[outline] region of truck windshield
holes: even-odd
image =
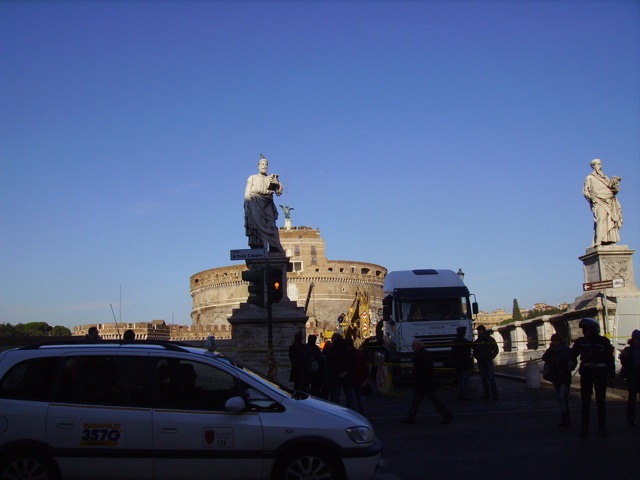
[[[463,297],[453,297],[455,298],[423,299],[404,299],[398,302],[398,317],[403,321],[434,321],[453,320],[470,319],[467,298]]]

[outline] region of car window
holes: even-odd
[[[59,400],[74,403],[119,406],[148,406],[149,403],[145,394],[144,381],[146,374],[147,356],[115,356],[95,355],[93,356],[74,356],[65,358],[62,373]]]
[[[36,358],[21,362],[12,367],[4,376],[0,381],[0,397],[5,398],[40,401],[49,401],[52,391],[55,367],[58,359],[57,357],[46,357],[44,358]]]
[[[278,411],[282,410],[281,405],[256,388],[249,387],[244,390],[245,394],[244,398],[247,403],[247,409],[250,411]]]
[[[169,408],[207,410],[224,410],[225,401],[232,396],[237,395],[236,377],[222,370],[207,364],[171,357],[173,358],[156,358],[156,368],[161,407]]]
[[[157,358],[156,368],[161,407],[168,408],[219,411],[224,411],[226,401],[233,396],[241,396],[247,404],[247,410],[273,410],[274,401],[258,390],[250,387],[236,376],[209,364],[175,358]]]

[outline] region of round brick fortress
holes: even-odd
[[[297,227],[280,228],[280,239],[294,270],[287,273],[289,298],[301,307],[307,306],[307,332],[319,332],[325,329],[334,329],[337,325],[336,320],[341,313],[347,312],[358,291],[367,293],[370,301],[372,328],[378,320],[378,311],[382,306],[383,284],[387,269],[377,264],[345,260],[326,260],[325,245],[319,230],[301,226]],[[247,269],[244,263],[208,269],[191,276],[190,289],[192,300],[192,320],[194,328],[211,328],[217,338],[231,338],[230,325],[226,319],[232,314],[232,310],[247,299],[247,283],[242,280],[241,272]]]

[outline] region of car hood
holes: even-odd
[[[285,407],[292,402],[304,408],[310,408],[322,413],[340,418],[348,422],[354,426],[366,426],[373,430],[371,423],[364,416],[357,412],[344,406],[313,396],[309,396],[308,398],[296,400],[297,399],[287,399],[284,403]]]

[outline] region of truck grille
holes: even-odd
[[[425,336],[417,336],[416,338],[420,340],[425,348],[429,349],[438,348],[451,348],[455,340],[456,336],[454,335],[427,335]]]

